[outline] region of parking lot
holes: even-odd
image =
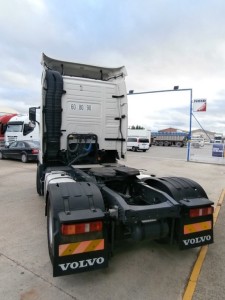
[[[179,251],[176,245],[171,246],[149,241],[138,243],[127,241],[117,245],[115,255],[110,261],[108,269],[56,278],[52,278],[52,269],[48,254],[46,230],[46,219],[44,215],[44,203],[43,198],[37,195],[35,185],[36,167],[35,163],[27,163],[5,160],[0,160],[1,171],[0,176],[0,209],[1,213],[0,228],[0,294],[2,300],[27,299],[59,300],[75,299],[79,300],[94,299],[151,299],[156,300],[169,299],[182,299],[194,265],[199,252],[198,248],[186,251]],[[206,191],[210,199],[216,204],[225,186],[224,178],[225,172],[224,166],[211,164],[186,162],[186,148],[176,148],[152,147],[146,152],[128,152],[126,164],[132,167],[142,169],[144,173],[149,173],[158,176],[179,176],[191,178],[201,184]],[[193,299],[223,299],[225,291],[223,284],[225,276],[221,266],[223,259],[218,265],[217,258],[224,254],[224,244],[223,221],[220,217],[215,229],[215,243],[209,247],[206,260],[195,291]]]

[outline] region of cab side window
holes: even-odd
[[[137,138],[128,138],[128,142],[137,142]]]
[[[28,124],[24,124],[24,128],[23,135],[27,135],[28,134],[34,130],[34,127],[32,127]]]

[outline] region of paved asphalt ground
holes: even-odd
[[[136,153],[129,154],[128,165],[132,165],[143,170],[147,173],[154,174],[159,177],[162,176],[182,176],[190,178],[200,183],[206,191],[209,197],[215,204],[215,212],[218,211],[218,216],[214,226],[214,244],[204,249],[199,249],[199,255],[193,264],[193,268],[183,294],[181,298],[175,298],[173,299],[194,300],[221,300],[225,299],[225,211],[225,167],[221,157],[217,160],[219,164],[212,164],[212,160],[209,149],[197,150],[193,149],[191,153],[199,157],[199,161],[203,160],[204,163],[189,162],[185,161],[187,157],[186,154],[186,149],[157,147],[152,147],[147,155],[151,154],[151,164],[146,164],[143,154],[139,153],[138,159]],[[208,153],[206,155],[199,155],[200,151]],[[203,258],[201,250],[205,255]],[[150,299],[155,299],[150,296]]]
[[[201,271],[199,277],[197,277],[196,288],[193,296],[193,300],[205,300],[203,299],[220,300],[225,299],[225,233],[224,229],[225,225],[225,205],[224,201],[221,206],[218,218],[215,225],[215,243],[209,247],[202,265]]]
[[[206,191],[210,199],[217,205],[221,200],[219,214],[215,226],[215,243],[203,249],[203,255],[200,248],[184,251],[179,251],[176,246],[163,245],[147,241],[140,243],[125,242],[118,245],[115,255],[110,261],[108,269],[56,278],[52,278],[52,270],[48,255],[46,232],[46,219],[44,215],[44,203],[43,198],[38,196],[35,189],[35,176],[36,166],[32,163],[24,164],[19,162],[4,160],[0,161],[0,210],[1,214],[0,223],[0,300],[67,300],[71,299],[82,300],[115,300],[119,299],[128,300],[152,300],[182,300],[185,294],[185,300],[204,300],[225,299],[225,206],[225,201],[223,202],[225,183],[225,166],[219,165],[202,163],[186,162],[186,153],[185,149],[176,148],[152,147],[148,152],[128,153],[127,165],[145,170],[144,172],[161,176],[181,176],[191,178],[201,184]],[[188,282],[191,289],[187,290]]]

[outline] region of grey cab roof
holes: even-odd
[[[109,68],[83,64],[72,62],[68,62],[51,58],[42,53],[42,59],[41,64],[42,64],[44,68],[49,69],[56,71],[65,76],[79,77],[100,80],[109,81],[107,80],[115,79],[122,76],[122,77],[127,75],[126,69],[124,66],[116,68]]]

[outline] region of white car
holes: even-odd
[[[149,149],[149,143],[150,143],[148,138],[142,137],[128,137],[127,142],[127,150],[137,151],[140,150],[144,152]]]

